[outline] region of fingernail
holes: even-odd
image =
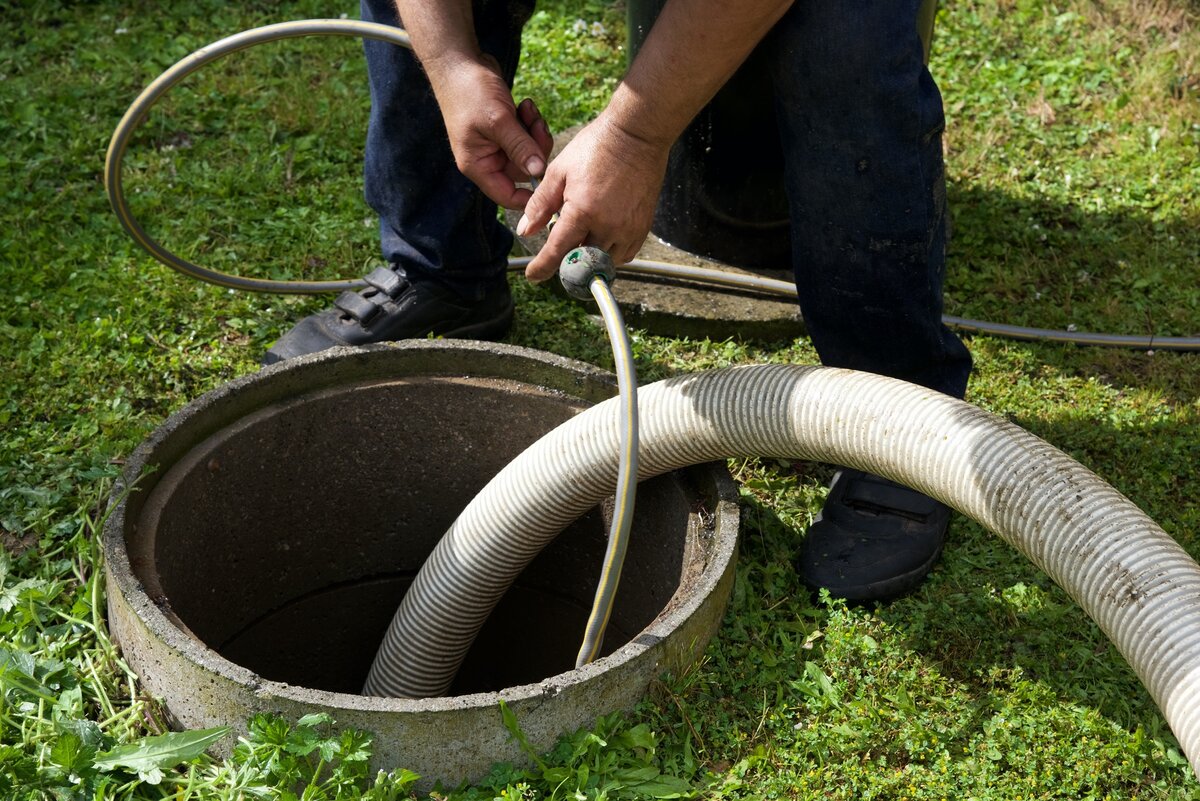
[[[515,231],[518,236],[526,236],[530,224],[526,215],[523,214],[517,224]]]
[[[545,168],[545,162],[540,158],[535,156],[529,158],[525,164],[526,172],[531,176],[536,176],[541,175]]]

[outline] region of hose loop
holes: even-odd
[[[367,284],[362,279],[327,281],[288,281],[242,277],[198,266],[172,253],[146,233],[131,212],[122,187],[122,162],[133,133],[143,122],[153,104],[188,75],[224,55],[271,41],[313,35],[353,36],[390,42],[411,49],[409,35],[401,28],[358,20],[315,19],[279,23],[249,30],[221,39],[183,58],[152,82],[135,100],[116,127],[107,152],[104,177],[110,203],[123,227],[142,248],[168,267],[200,280],[234,289],[266,293],[309,294],[359,289]],[[1051,341],[1085,345],[1170,351],[1200,351],[1200,337],[1170,337],[1123,335],[1035,328],[944,315],[943,322],[953,329],[1025,341]],[[620,268],[623,272],[697,282],[713,286],[746,290],[787,298],[796,297],[795,284],[759,276],[665,262],[636,260]],[[530,259],[521,257],[509,260],[509,269],[522,269]]]
[[[1172,538],[1120,493],[1066,454],[1010,422],[958,399],[890,378],[834,368],[788,365],[751,365],[676,377],[640,388],[639,477],[643,479],[717,458],[752,456],[811,459],[869,470],[933,496],[994,532],[1050,575],[1106,633],[1150,692],[1195,770],[1200,763],[1200,567]],[[599,445],[614,438],[619,400],[614,397],[567,421],[523,452],[486,486],[452,525],[400,604],[372,671],[383,665],[410,698],[444,694],[482,620],[524,564],[500,568],[498,555],[532,554],[605,496],[617,454]],[[459,579],[480,570],[488,577],[482,583]],[[547,502],[547,487],[554,491],[553,504]]]
[[[199,266],[171,252],[147,233],[135,218],[124,194],[122,179],[123,159],[134,133],[145,120],[152,106],[172,88],[201,67],[224,56],[267,42],[313,35],[353,36],[390,42],[411,49],[408,33],[399,28],[365,21],[328,19],[293,21],[264,26],[232,35],[204,47],[183,58],[150,83],[134,101],[115,128],[107,151],[104,175],[105,187],[111,205],[122,226],[139,245],[162,263],[191,277],[228,288],[258,292],[293,294],[309,294],[357,289],[365,285],[364,280],[310,281],[289,281],[242,277]]]

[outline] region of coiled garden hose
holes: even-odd
[[[640,481],[684,466],[733,457],[759,456],[829,462],[877,473],[935,497],[999,535],[1051,576],[1094,620],[1123,654],[1153,697],[1195,769],[1200,763],[1200,566],[1150,518],[1099,477],[1051,445],[1006,420],[960,400],[895,379],[836,368],[790,365],[751,365],[682,376],[640,387]],[[510,583],[549,540],[604,497],[616,475],[618,456],[611,444],[617,435],[619,398],[589,409],[550,432],[505,467],[469,504],[442,539],[404,597],[375,666],[406,697],[443,695],[476,633]]]
[[[172,253],[146,233],[134,217],[122,190],[122,162],[134,132],[144,121],[152,105],[190,73],[225,55],[271,41],[313,35],[351,36],[386,41],[411,49],[411,42],[406,31],[391,26],[357,20],[316,19],[286,22],[255,28],[221,39],[183,58],[148,85],[135,100],[116,127],[107,152],[104,176],[106,190],[112,207],[123,227],[141,247],[167,266],[192,277],[229,288],[266,293],[307,294],[357,289],[366,285],[362,279],[330,281],[288,281],[242,277],[198,266]],[[1027,341],[1049,341],[1088,345],[1168,351],[1200,351],[1200,337],[1161,337],[1066,331],[1004,324],[945,315],[942,320],[953,329]],[[789,282],[723,271],[662,262],[636,260],[620,268],[622,272],[691,281],[714,286],[756,291],[783,297],[796,297],[796,287]],[[517,269],[528,263],[528,258],[510,259],[510,268]]]
[[[609,255],[599,248],[585,246],[571,251],[564,257],[558,274],[567,293],[580,300],[594,299],[600,311],[612,349],[617,378],[620,413],[619,464],[613,514],[600,577],[576,662],[576,669],[591,662],[598,656],[611,614],[628,544],[636,495],[638,466],[638,418],[637,379],[630,340],[618,305],[610,289],[610,283],[616,279],[616,270]],[[372,687],[370,677],[366,687]]]

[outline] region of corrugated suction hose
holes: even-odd
[[[758,365],[678,377],[640,388],[640,479],[710,460],[746,456],[812,459],[864,469],[899,481],[937,498],[1001,536],[1057,581],[1103,629],[1146,685],[1196,770],[1200,745],[1200,566],[1144,513],[1096,475],[1049,444],[1009,422],[962,401],[914,385],[867,373],[813,366]],[[618,399],[613,398],[560,425],[515,459],[471,502],[438,545],[400,606],[372,667],[367,694],[426,698],[444,693],[486,616],[526,564],[560,531],[610,493],[617,474]]]

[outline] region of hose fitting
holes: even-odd
[[[575,299],[586,301],[592,300],[591,282],[594,277],[604,280],[610,286],[616,279],[616,268],[609,254],[602,249],[592,246],[583,246],[570,250],[561,262],[559,272],[560,281],[568,294]]]

